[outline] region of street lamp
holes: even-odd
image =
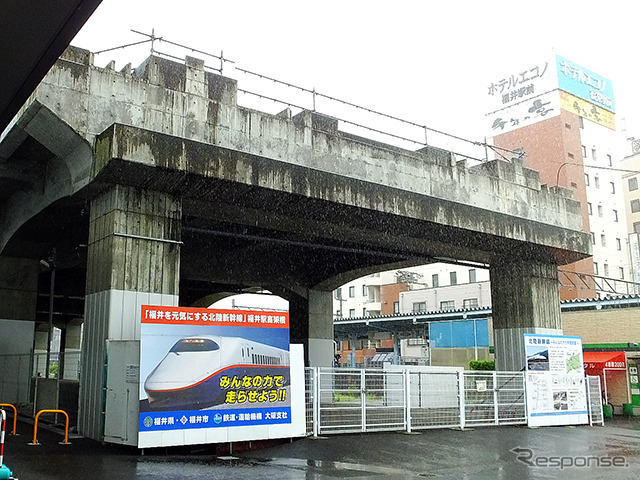
[[[47,261],[41,259],[39,263],[50,270],[50,283],[49,306],[47,341],[47,343],[45,373],[46,378],[49,378],[52,334],[53,326],[53,307],[55,284],[56,256],[56,248],[54,247]]]

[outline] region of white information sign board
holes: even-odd
[[[551,335],[524,334],[526,362],[526,381],[528,422],[529,426],[571,425],[588,423],[588,416],[582,348],[582,341],[580,337]]]

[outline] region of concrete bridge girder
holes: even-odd
[[[522,332],[507,331],[516,314],[519,329],[558,328],[559,309],[537,307],[536,300],[559,303],[558,290],[552,279],[555,267],[590,256],[590,235],[583,233],[579,205],[566,194],[540,186],[538,175],[518,162],[493,161],[468,169],[451,153],[432,148],[412,152],[340,132],[336,120],[312,112],[272,115],[238,106],[236,81],[205,72],[202,61],[187,58],[185,65],[152,56],[134,72],[95,68],[88,52],[71,48],[51,71],[0,144],[0,163],[17,162],[16,152],[28,141],[34,141],[52,156],[47,162],[59,173],[46,178],[45,194],[26,195],[17,189],[0,198],[1,248],[19,257],[21,251],[16,238],[23,234],[30,218],[58,199],[90,203],[90,217],[81,221],[87,226],[86,322],[92,322],[87,334],[85,393],[88,405],[101,396],[100,371],[105,339],[140,339],[137,324],[140,303],[178,304],[181,298],[202,298],[183,292],[196,283],[270,286],[287,292],[292,300],[292,338],[307,343],[310,360],[322,364],[333,357],[331,290],[353,275],[391,265],[417,265],[442,257],[491,264],[495,298],[494,320],[511,340]],[[100,438],[99,426],[88,410],[85,422],[92,438]],[[502,363],[503,368],[515,368],[516,356]]]

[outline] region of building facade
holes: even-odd
[[[541,181],[551,188],[568,190],[582,205],[584,231],[592,235],[593,257],[560,268],[561,299],[590,298],[612,292],[627,293],[621,285],[631,279],[628,239],[620,164],[624,140],[616,129],[613,88],[610,80],[558,55],[554,55],[504,77],[489,86],[490,107],[487,117],[487,129],[492,132],[494,148],[509,161],[514,155],[523,158],[525,165],[540,172]]]
[[[488,289],[489,272],[486,268],[438,263],[418,267],[380,272],[356,279],[335,290],[333,294],[334,318],[350,318],[371,317],[412,312],[415,308],[431,311],[443,308],[442,302],[449,302],[444,304],[445,308],[463,308],[463,298],[457,296],[460,290],[454,289],[451,294],[445,293],[449,287],[458,287],[471,284],[486,283],[482,295],[469,295],[468,299],[476,299],[479,305],[491,300]]]
[[[640,191],[639,187],[640,179],[640,139],[631,139],[627,144],[627,154],[621,163],[623,179],[622,186],[624,198],[627,231],[630,255],[632,282],[640,283]],[[637,284],[635,293],[640,293]]]
[[[640,190],[628,190],[635,187],[636,177],[625,173],[625,184],[621,168],[637,171],[640,164],[640,140],[635,155],[623,161],[625,137],[616,130],[615,105],[612,84],[610,80],[558,55],[550,55],[513,70],[501,73],[486,87],[486,129],[496,157],[508,162],[522,158],[526,167],[539,171],[541,181],[547,188],[569,192],[582,206],[583,230],[592,236],[593,257],[559,268],[560,294],[562,300],[589,299],[609,294],[637,294],[633,283],[640,279]],[[397,271],[379,273],[350,282],[334,293],[334,310],[336,318],[384,315],[424,308],[429,311],[452,308],[462,308],[477,298],[479,305],[489,305],[489,295],[457,299],[453,293],[448,299],[441,298],[447,286],[489,281],[489,270],[445,264],[434,264],[405,270],[416,274],[415,278],[396,279]],[[631,263],[633,257],[636,263],[632,273]],[[633,192],[638,198],[625,198]],[[426,289],[435,289],[430,292],[418,292]]]

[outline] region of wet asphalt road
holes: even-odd
[[[308,480],[341,479],[369,480],[374,479],[544,479],[548,478],[577,479],[640,479],[640,418],[629,419],[623,418],[608,422],[604,427],[551,427],[532,429],[525,427],[485,427],[466,430],[425,430],[418,434],[384,433],[333,436],[317,439],[305,438],[244,452],[214,452],[211,448],[197,447],[147,450],[143,456],[135,449],[110,446],[80,438],[71,438],[72,445],[58,445],[63,438],[59,433],[39,429],[38,436],[41,446],[26,446],[32,436],[32,427],[24,423],[18,424],[18,437],[7,435],[4,462],[19,480],[79,479],[88,480],[137,479],[149,480],[164,479],[304,479]],[[624,466],[601,466],[616,461]],[[564,463],[563,468],[547,464]],[[583,466],[588,461],[590,468]]]

